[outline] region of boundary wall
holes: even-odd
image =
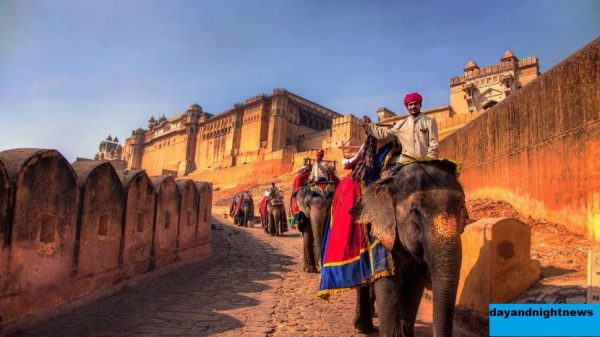
[[[205,258],[211,254],[210,226],[212,187],[211,183],[195,182],[188,179],[176,180],[169,176],[150,177],[142,170],[118,171],[107,161],[86,161],[70,165],[58,151],[41,149],[12,149],[0,153],[0,321],[4,325],[28,316],[55,309],[65,304],[91,297],[112,286],[182,261]]]
[[[482,115],[440,142],[440,156],[463,162],[463,170],[460,178],[468,198],[489,198],[509,201],[520,213],[564,224],[573,232],[588,235],[600,242],[600,38],[595,40]]]

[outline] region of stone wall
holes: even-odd
[[[565,224],[574,232],[587,234],[600,242],[600,157],[600,38],[592,42],[532,82],[453,134],[440,142],[441,156],[463,162],[463,171],[460,179],[469,199],[483,197],[506,200],[522,213]]]
[[[186,161],[186,152],[188,144],[188,136],[184,133],[177,132],[171,135],[162,137],[154,140],[146,145],[142,159],[142,167],[146,169],[149,175],[159,175],[163,174],[163,168],[175,172],[180,171],[181,163]],[[185,172],[179,172],[182,174]]]
[[[15,149],[0,152],[0,320],[3,324],[68,303],[129,278],[152,271],[154,265],[164,266],[175,261],[208,256],[210,252],[210,221],[211,205],[202,202],[200,196],[206,201],[211,200],[212,186],[207,183],[180,182],[181,189],[172,177],[159,177],[155,188],[144,171],[115,171],[112,165],[105,161],[88,161],[70,165],[60,153],[54,150],[30,149]],[[188,226],[180,231],[179,226]]]
[[[215,171],[206,171],[199,173],[193,172],[187,177],[196,181],[200,180],[205,181],[211,181],[215,188],[230,188],[242,184],[250,184],[267,183],[271,181],[273,177],[283,174],[291,172],[292,164],[290,160],[274,159],[266,160],[243,164],[238,166],[214,170]],[[282,158],[292,157],[287,155]]]

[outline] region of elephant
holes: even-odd
[[[267,222],[267,232],[271,235],[282,235],[285,227],[285,221],[287,221],[283,202],[283,198],[277,196],[269,199],[267,203],[267,214],[266,218]]]
[[[244,227],[248,227],[248,223],[251,217],[253,217],[253,209],[252,200],[248,198],[244,198],[241,202],[240,213],[239,211],[240,216],[240,220],[239,224]]]
[[[321,264],[321,254],[324,232],[325,222],[330,213],[333,196],[335,189],[335,184],[332,182],[311,182],[296,191],[296,197],[300,211],[306,215],[305,220],[309,220],[300,223],[299,229],[302,233],[303,239],[303,249],[304,265],[303,270],[307,272],[320,272]]]
[[[395,271],[393,276],[382,278],[374,282],[377,310],[380,323],[380,336],[414,336],[414,326],[419,305],[425,287],[431,287],[433,292],[433,326],[434,336],[452,336],[454,309],[461,264],[461,245],[460,236],[467,222],[468,216],[465,204],[465,194],[457,178],[457,165],[447,160],[431,160],[424,162],[416,162],[402,166],[396,174],[376,181],[367,188],[350,212],[355,221],[371,225],[371,234],[375,236],[391,254]],[[363,308],[356,314],[369,321],[370,317],[364,317],[370,310]],[[361,291],[359,295],[358,306],[364,306],[368,301],[360,299]],[[368,326],[368,322],[362,324]]]

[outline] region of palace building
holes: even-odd
[[[268,159],[284,159],[299,151],[310,150],[315,143],[314,135],[329,134],[335,119],[343,116],[338,113],[283,89],[274,89],[271,95],[262,94],[248,99],[243,103],[237,103],[230,110],[214,115],[203,111],[202,107],[197,104],[190,106],[186,112],[168,119],[164,115],[157,120],[153,117],[149,120],[147,129],[137,128],[125,142],[124,158],[128,163],[129,168],[144,168],[151,174],[173,173],[186,176],[189,172],[231,167]]]
[[[163,115],[157,119],[151,116],[146,129],[138,128],[132,132],[132,136],[125,141],[122,157],[127,163],[128,168],[143,168],[151,175],[169,174],[198,176],[205,172],[229,168],[260,169],[262,163],[277,164],[278,170],[268,173],[281,173],[301,166],[305,157],[314,157],[314,151],[321,148],[326,150],[326,159],[339,159],[357,149],[366,138],[359,119],[351,114],[343,115],[284,89],[274,89],[271,95],[263,94],[248,99],[243,103],[237,103],[229,110],[216,114],[205,113],[200,105],[194,103],[184,112],[168,119]],[[509,49],[502,57],[499,63],[481,68],[473,61],[468,62],[462,75],[452,78],[449,85],[450,104],[422,111],[436,119],[441,139],[447,136],[540,75],[537,57],[529,57],[519,60]],[[377,110],[379,124],[390,125],[406,116],[400,116],[385,107]]]

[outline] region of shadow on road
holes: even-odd
[[[140,336],[158,335],[179,336],[210,336],[243,327],[247,324],[234,317],[250,317],[264,326],[264,330],[255,332],[269,333],[272,322],[273,298],[262,294],[278,284],[284,272],[294,263],[291,257],[280,253],[268,243],[256,239],[246,232],[217,219],[212,219],[218,223],[212,230],[213,255],[205,260],[189,264],[172,272],[151,278],[134,287],[124,289],[118,293],[83,307],[78,308],[65,315],[46,322],[41,322],[25,330],[12,332],[10,336]]]

